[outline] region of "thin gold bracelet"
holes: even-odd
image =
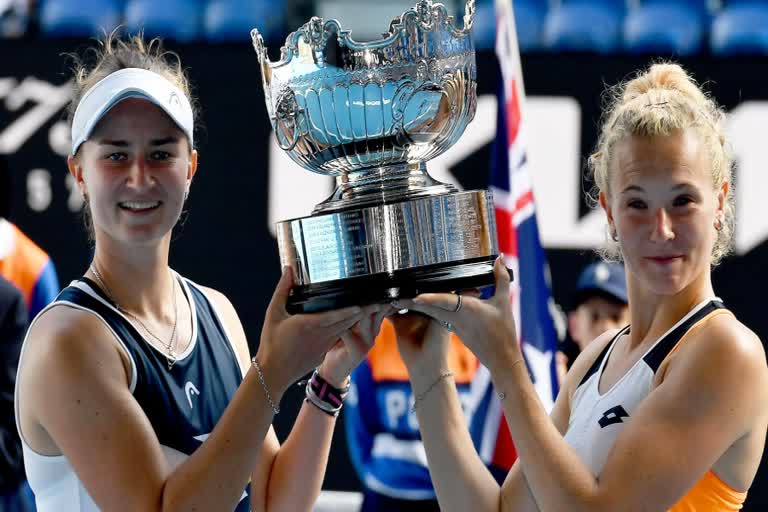
[[[411,408],[411,412],[415,412],[418,405],[426,396],[429,393],[443,380],[454,375],[453,371],[448,371],[443,373],[423,392],[419,394],[415,397],[414,402]]]

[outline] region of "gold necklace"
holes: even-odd
[[[168,370],[171,370],[177,360],[175,352],[178,316],[178,311],[176,295],[176,279],[172,276],[172,297],[174,312],[174,320],[171,337],[167,344],[158,336],[151,332],[140,318],[117,303],[111,290],[106,284],[100,273],[96,268],[95,263],[91,263],[90,269],[105,292],[110,300],[114,303],[115,307],[119,312],[123,313],[139,324],[144,331],[163,346],[167,350],[162,353],[166,359]]]

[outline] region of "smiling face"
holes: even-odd
[[[728,187],[727,182],[715,190],[708,153],[700,137],[693,128],[666,136],[629,136],[617,142],[609,170],[610,190],[609,194],[601,193],[600,200],[606,211],[612,231],[617,233],[628,273],[634,277],[634,281],[654,293],[665,295],[677,294],[710,269],[713,249],[717,236],[716,226],[723,216]]]
[[[169,233],[177,221],[183,205],[185,193],[196,170],[197,155],[195,151],[191,152],[185,135],[159,107],[143,99],[129,98],[114,106],[100,121],[89,140],[81,147],[76,158],[70,156],[69,167],[81,190],[87,194],[97,242],[104,236],[123,243],[144,245],[156,243]]]

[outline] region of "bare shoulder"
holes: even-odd
[[[63,396],[74,396],[81,389],[112,387],[128,390],[131,382],[131,369],[127,354],[120,348],[113,334],[99,318],[93,314],[64,305],[58,305],[40,315],[30,328],[20,362],[17,380],[22,431],[32,446],[43,451],[55,451],[48,436],[41,427],[45,422],[43,416],[54,414],[58,411]]]
[[[705,417],[716,418],[721,429],[729,428],[735,439],[745,436],[752,438],[757,434],[762,439],[768,419],[768,366],[763,345],[756,334],[730,314],[719,314],[699,323],[689,332],[684,341],[669,359],[662,381],[657,390],[663,389],[669,400],[669,409],[690,421],[703,422]]]
[[[722,314],[712,318],[704,324],[695,334],[702,339],[704,345],[709,349],[719,348],[733,353],[733,358],[738,360],[742,358],[759,363],[759,366],[767,369],[763,343],[755,333],[731,314]]]
[[[221,292],[212,288],[200,285],[197,285],[206,296],[215,308],[230,340],[237,353],[241,368],[246,372],[250,363],[250,351],[248,345],[247,338],[238,314],[230,300]]]
[[[739,387],[742,391],[751,393],[760,392],[768,395],[768,366],[764,347],[762,342],[756,334],[731,314],[720,314],[698,324],[689,333],[690,339],[683,343],[675,356],[670,362],[670,369],[691,372],[694,376],[704,378],[719,386],[726,385]]]
[[[112,332],[102,320],[93,313],[73,308],[66,305],[59,305],[44,312],[31,326],[26,339],[22,368],[32,374],[39,373],[44,376],[50,376],[50,372],[61,374],[87,370],[92,366],[107,365],[122,368],[116,375],[127,383],[129,373],[123,362],[125,358]],[[89,371],[84,375],[94,375]]]

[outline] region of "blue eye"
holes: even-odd
[[[113,161],[117,161],[126,160],[128,156],[124,153],[120,152],[117,152],[107,155],[106,159]]]

